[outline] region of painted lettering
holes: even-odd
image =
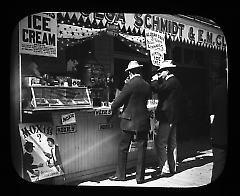
[[[152,30],[158,31],[159,29],[159,17],[157,16],[153,16],[152,19]]]
[[[152,26],[150,22],[152,21],[150,21],[151,19],[151,15],[150,14],[146,14],[144,18],[144,20],[145,28],[149,28],[149,30]]]
[[[167,33],[167,20],[166,20],[162,18],[161,18],[160,22],[161,20],[161,32],[165,33],[166,31]]]
[[[141,18],[142,14],[135,14],[134,17],[135,20],[134,25],[136,28],[140,28],[143,24],[143,19]]]
[[[207,32],[206,37],[206,39],[207,43],[212,44],[212,36],[213,38],[212,34],[213,35],[211,32]]]
[[[105,17],[108,23],[112,24],[114,20],[115,14],[116,13],[107,13],[106,12]]]
[[[178,24],[176,22],[172,22],[172,34],[175,35],[178,33]]]
[[[222,36],[221,35],[217,35],[216,40],[217,47],[218,45],[219,47],[222,43]]]
[[[48,27],[50,19],[51,18],[43,17],[42,17],[38,15],[31,15],[33,16],[28,16],[28,28],[32,28],[36,30],[41,30],[50,32],[52,30]]]
[[[189,29],[188,36],[189,40],[194,41],[195,41],[195,34],[193,32],[193,27],[190,27]]]
[[[202,37],[204,31],[200,29],[198,31],[198,42],[203,42],[203,38]]]
[[[125,18],[123,13],[118,13],[120,14],[116,14],[115,19],[116,24],[118,21],[121,21],[122,24],[125,24],[126,23]]]
[[[180,23],[178,24],[179,28],[179,35],[181,38],[183,34],[182,34],[184,27],[184,25]]]
[[[94,13],[94,18],[99,20],[103,20],[104,18],[104,13]]]

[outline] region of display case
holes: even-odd
[[[53,86],[29,86],[32,96],[31,102],[27,108],[25,109],[27,110],[31,109],[34,110],[55,109],[66,109],[70,107],[71,108],[92,108],[92,104],[90,99],[89,92],[87,87],[73,87]]]

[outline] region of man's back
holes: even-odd
[[[136,76],[130,80],[129,83],[125,84],[121,93],[116,99],[112,105],[113,110],[120,107],[124,105],[123,113],[121,115],[122,120],[120,125],[123,130],[137,131],[148,130],[150,129],[149,117],[149,113],[147,107],[147,101],[150,97],[151,95],[151,91],[150,86],[143,78],[139,76]]]

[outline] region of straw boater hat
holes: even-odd
[[[158,67],[158,71],[159,71],[165,68],[173,68],[177,66],[173,64],[172,61],[173,60],[165,60],[160,64],[161,65],[156,67]]]
[[[164,60],[160,65],[158,69],[158,71],[163,69],[166,68],[172,68],[177,66],[173,64],[172,61],[173,60]]]
[[[134,60],[135,61],[130,61],[128,65],[128,68],[124,71],[128,71],[132,69],[142,67],[143,65],[138,64],[138,62]]]

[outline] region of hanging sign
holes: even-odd
[[[19,126],[19,131],[21,139],[22,146],[23,152],[23,169],[24,179],[29,181],[34,182],[48,178],[57,176],[65,174],[63,172],[59,151],[55,151],[55,160],[51,149],[52,148],[48,145],[47,138],[52,138],[56,145],[56,140],[53,131],[53,127],[51,123],[20,123]],[[56,165],[56,160],[59,163]],[[59,147],[54,147],[57,148],[59,149]]]
[[[150,54],[151,60],[153,65],[157,66],[161,66],[160,65],[164,60],[164,53],[159,52],[161,51],[155,50],[150,50]]]
[[[146,45],[146,49],[150,50],[150,54],[151,60],[153,65],[158,66],[160,66],[161,62],[165,61],[164,60],[164,55],[166,52],[165,38],[165,34],[158,32],[153,31],[149,29],[145,29]]]
[[[19,23],[19,53],[35,55],[54,57],[57,57],[57,17],[55,13],[37,13],[39,14],[34,14],[26,17],[22,19]]]
[[[161,53],[166,53],[165,38],[165,34],[159,32],[153,31],[149,29],[145,29],[146,45],[146,49],[149,50],[156,50],[160,52]]]

